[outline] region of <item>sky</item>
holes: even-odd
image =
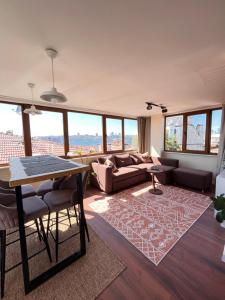
[[[213,110],[212,115],[212,131],[216,132],[220,130],[221,122],[222,110],[220,109],[218,110]],[[199,124],[204,125],[206,124],[206,114],[195,114],[197,115],[189,116],[188,119],[189,123],[193,124],[195,127]],[[183,118],[182,115],[177,115],[179,116],[173,116],[169,118],[167,118],[167,126],[174,126],[174,124],[182,126],[183,122]]]
[[[59,135],[63,135],[63,118],[61,113],[57,113],[53,112],[43,111],[42,115],[30,116],[31,136],[40,136]],[[78,133],[83,134],[97,135],[102,135],[102,120],[101,116],[81,113],[76,113],[68,112],[68,119],[69,135],[74,135]],[[0,103],[0,132],[5,132],[8,130],[12,130],[14,134],[22,135],[22,119],[20,114],[16,113],[17,105],[7,104]],[[121,121],[114,119],[108,119],[107,125],[108,133],[109,135],[111,132],[118,133],[122,131],[120,131],[121,125]],[[126,134],[130,135],[137,134],[137,120],[125,120],[125,130]]]

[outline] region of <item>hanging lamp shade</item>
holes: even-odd
[[[31,107],[29,108],[24,109],[24,111],[23,112],[27,114],[30,114],[34,116],[35,115],[41,115],[42,113],[42,111],[41,111],[37,109],[36,109],[35,105],[31,105]],[[32,83],[28,83],[28,86],[31,90],[31,94],[32,100],[33,102],[33,89],[35,85]]]
[[[58,54],[56,50],[51,48],[47,48],[46,51],[47,55],[51,58],[52,66],[52,76],[53,88],[48,91],[43,92],[40,96],[41,99],[48,102],[53,103],[62,103],[67,101],[67,100],[66,96],[62,93],[58,92],[55,86],[54,79],[54,66],[53,61],[54,59],[57,55]]]
[[[51,90],[43,92],[40,96],[41,99],[48,102],[53,103],[62,103],[67,101],[67,99],[63,93],[58,92],[56,88],[54,86]]]
[[[34,115],[41,115],[42,113],[40,110],[36,109],[37,108],[33,105],[30,106],[32,107],[24,109],[24,113]]]

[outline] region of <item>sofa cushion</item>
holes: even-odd
[[[130,156],[132,159],[134,164],[139,164],[143,162],[141,158],[140,159],[140,155],[136,154],[130,154]]]
[[[204,191],[211,188],[212,178],[212,172],[202,170],[186,168],[177,168],[173,170],[174,179],[175,183],[193,188],[200,189]]]
[[[145,170],[150,168],[155,165],[152,163],[140,163],[142,164],[134,165],[129,166],[129,168],[134,168],[142,170]]]
[[[113,155],[109,155],[107,156],[99,157],[97,160],[98,163],[101,164],[105,164],[106,160],[110,160],[116,167],[116,163],[115,158]]]
[[[128,154],[124,154],[122,155],[115,155],[116,166],[119,168],[128,166],[133,164],[133,161],[130,155]]]
[[[116,163],[111,162],[113,161],[109,159],[106,159],[104,165],[106,165],[112,167],[112,171],[115,172],[119,171],[118,170],[115,164]]]
[[[171,166],[164,165],[160,165],[159,168],[159,169],[164,171],[165,172],[171,171],[175,169],[175,167]]]
[[[140,153],[140,157],[143,163],[153,163],[152,159],[148,152],[145,153],[141,154]]]
[[[140,175],[145,174],[145,170],[134,168],[126,167],[122,167],[118,169],[118,172],[114,173],[113,174],[113,181],[116,182],[121,180],[125,180],[131,177]]]

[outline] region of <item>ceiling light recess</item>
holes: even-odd
[[[54,71],[54,65],[53,61],[55,57],[56,57],[58,53],[55,49],[49,48],[47,48],[46,51],[47,55],[49,56],[51,60],[51,64],[52,80],[53,86],[51,90],[44,92],[40,95],[40,98],[45,101],[52,103],[62,103],[67,101],[67,100],[66,96],[62,93],[58,92],[56,88],[55,89]]]
[[[32,104],[30,108],[23,109],[25,110],[23,112],[27,114],[35,115],[39,115],[43,113],[40,110],[36,109],[37,108],[33,105]],[[31,89],[31,93],[32,101],[33,103],[33,89],[35,85],[32,83],[28,83],[28,87]]]

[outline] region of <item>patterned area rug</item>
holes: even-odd
[[[101,199],[89,204],[91,208],[108,222],[151,261],[157,266],[170,250],[205,211],[211,203],[210,197],[204,195],[173,186],[157,186],[163,191],[163,195],[154,195],[149,192],[149,183],[145,183],[110,196],[106,196]]]

